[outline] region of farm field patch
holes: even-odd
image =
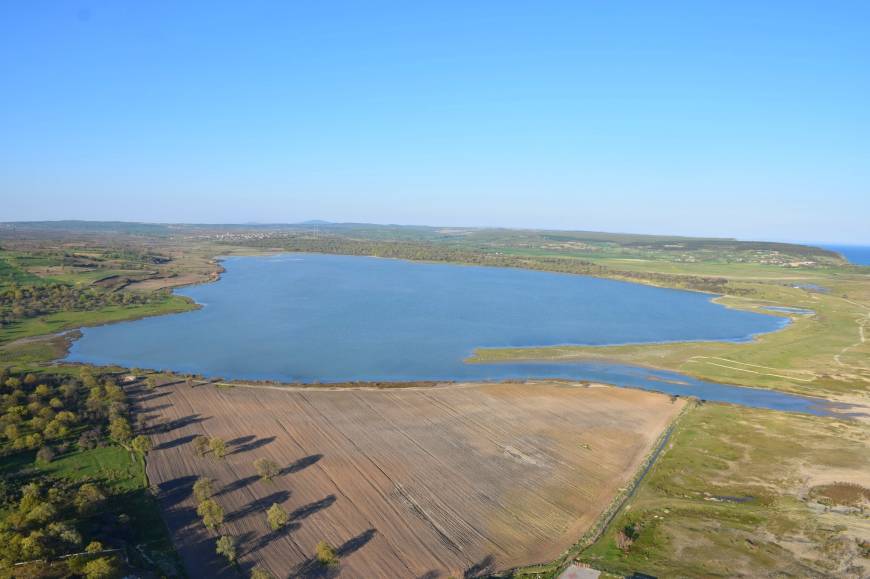
[[[323,573],[313,560],[317,543],[324,540],[335,547],[341,563],[332,573],[349,577],[439,577],[480,574],[553,559],[578,539],[634,474],[660,433],[685,404],[662,395],[611,387],[542,382],[518,384],[462,384],[439,387],[379,390],[291,389],[166,385],[154,390],[130,389],[143,430],[154,438],[154,450],[149,454],[147,469],[179,551],[189,568],[208,576],[232,576],[236,572],[214,553],[218,535],[232,535],[237,541],[240,567],[247,570],[258,564],[280,577]],[[225,512],[225,521],[218,531],[207,531],[197,516],[192,484],[202,475],[214,480],[215,499]],[[194,452],[195,436],[223,438],[230,452],[222,459]],[[265,512],[275,502],[289,514],[289,523],[278,531],[270,531]],[[252,462],[263,457],[278,463],[281,473],[269,482],[258,477]]]

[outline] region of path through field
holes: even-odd
[[[158,488],[161,507],[191,577],[234,576],[236,572],[222,564],[213,547],[217,533],[208,533],[196,517],[192,486],[199,475],[216,480],[217,500],[227,513],[222,532],[238,538],[241,566],[245,571],[259,563],[277,576],[420,577],[470,576],[554,558],[579,538],[638,467],[659,434],[684,404],[662,395],[634,390],[544,382],[524,384],[477,384],[418,389],[285,391],[266,389],[168,385],[151,392],[139,387],[130,388],[144,430],[154,437],[155,448],[148,457],[148,478]],[[192,439],[200,434],[229,441],[230,454],[223,459],[194,454]],[[312,561],[316,545],[322,539],[336,546],[342,563],[338,569],[325,571]],[[290,525],[278,532],[269,531],[264,511],[277,502],[290,514]],[[251,462],[262,456],[273,460],[283,468],[273,482],[259,480]]]

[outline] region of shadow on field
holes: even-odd
[[[238,490],[240,490],[255,482],[261,478],[256,475],[251,475],[246,477],[234,480],[226,485],[219,491],[216,494],[217,496],[226,494]]]
[[[469,579],[490,576],[494,571],[494,558],[492,555],[488,555],[480,561],[470,567],[464,572],[463,576],[465,579]]]
[[[170,395],[170,392],[159,392],[136,397],[135,402],[139,403],[148,401],[164,397]]]
[[[158,484],[158,498],[166,507],[175,505],[181,502],[191,495],[193,485],[197,478],[196,476],[191,475],[180,477]]]
[[[151,425],[145,430],[145,434],[152,434],[158,432],[166,433],[194,424],[201,423],[211,418],[209,417],[203,417],[198,414],[193,414],[173,420],[162,424],[157,424]]]
[[[304,562],[293,571],[290,576],[311,579],[331,579],[339,575],[340,565],[336,567],[327,567],[318,562],[316,558],[312,557]],[[371,528],[356,536],[347,541],[335,550],[339,560],[359,550],[372,540],[377,533],[377,529]]]
[[[235,445],[236,445],[231,454],[237,454],[257,449],[270,443],[275,440],[275,436],[257,439],[252,436],[250,437],[239,437],[243,439],[251,438],[252,440],[240,443],[236,442]],[[241,439],[233,439],[237,441]]]
[[[279,473],[281,476],[298,472],[316,463],[323,458],[323,454],[313,454],[300,459],[284,468]]]
[[[281,490],[255,500],[244,507],[226,516],[226,521],[230,522],[261,511],[265,522],[265,511],[274,503],[283,503],[289,498],[290,492],[285,490]]]
[[[319,511],[329,507],[334,503],[336,499],[335,495],[328,495],[328,496],[318,501],[310,503],[299,508],[298,508],[289,514],[289,521],[295,521],[302,520],[314,514]]]
[[[182,436],[173,440],[164,442],[153,448],[156,450],[162,450],[172,448],[186,444],[192,441],[197,435],[185,435],[187,436]]]

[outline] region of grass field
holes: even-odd
[[[77,311],[61,312],[33,318],[29,318],[0,329],[0,344],[24,338],[56,333],[61,331],[83,327],[99,325],[119,321],[186,311],[196,307],[190,299],[173,295],[155,303],[132,306],[111,306],[91,311]]]
[[[669,445],[633,498],[600,541],[580,557],[594,566],[621,575],[639,572],[664,577],[758,576],[866,577],[870,570],[866,541],[870,527],[865,510],[870,501],[834,508],[819,501],[814,491],[836,482],[867,485],[870,468],[870,438],[865,423],[708,404],[690,410],[678,425]]]
[[[199,475],[216,480],[217,499],[228,515],[221,531],[239,539],[242,567],[264,564],[278,577],[307,575],[316,542],[324,539],[339,548],[342,577],[441,577],[488,572],[554,558],[579,538],[633,474],[662,430],[685,404],[657,394],[607,387],[537,383],[521,384],[457,385],[438,388],[367,390],[229,388],[170,386],[140,393],[137,411],[147,419],[156,444],[148,459],[148,476],[159,489],[164,512],[187,566],[215,576],[225,572],[214,554],[214,535],[207,533],[195,516],[190,487]],[[200,434],[229,440],[231,452],[225,459],[195,456],[191,440]],[[291,513],[291,524],[283,532],[269,532],[264,511],[275,502]],[[282,466],[283,474],[270,482],[258,481],[251,461],[266,456]]]

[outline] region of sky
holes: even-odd
[[[311,219],[380,223],[548,228],[870,244],[870,1],[671,2],[354,1],[209,2],[4,0],[0,5],[0,220],[86,219],[202,223],[293,222]]]

